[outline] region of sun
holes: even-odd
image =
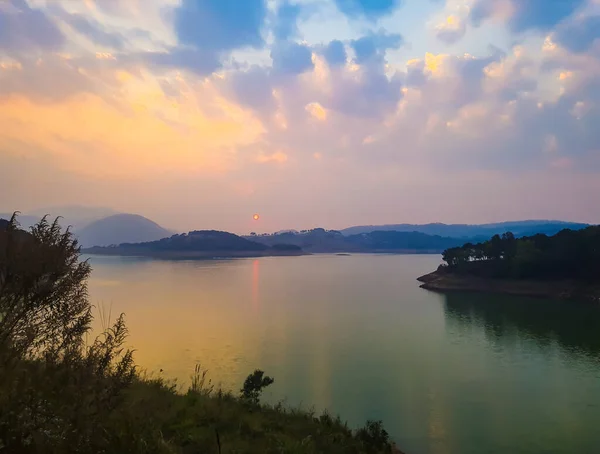
[[[254,220],[257,221],[261,218],[260,217],[259,214],[254,214],[253,217]]]

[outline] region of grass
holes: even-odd
[[[175,387],[160,379],[139,379],[126,391],[123,409],[116,417],[116,426],[123,428],[124,434],[116,434],[118,438],[131,441],[125,448],[130,452],[232,454],[251,453],[283,453],[296,454],[329,453],[390,453],[393,449],[386,433],[378,422],[370,422],[364,428],[353,431],[338,417],[334,418],[326,412],[317,415],[313,412],[289,408],[281,404],[268,405],[221,390],[215,390],[206,377],[206,372],[198,367],[192,379],[192,384],[186,393],[178,393]]]

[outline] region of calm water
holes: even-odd
[[[415,278],[437,267],[440,256],[318,255],[303,257],[222,261],[174,262],[145,259],[92,257],[91,302],[102,307],[104,314],[125,312],[137,361],[148,369],[186,383],[197,361],[210,370],[210,376],[226,388],[239,389],[246,375],[258,367],[276,379],[265,398],[274,402],[284,398],[289,405],[330,409],[357,427],[367,419],[382,419],[390,434],[408,454],[600,453],[600,308],[540,300],[474,295],[443,296],[419,289]]]

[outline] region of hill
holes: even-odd
[[[64,227],[71,226],[73,231],[79,231],[94,222],[101,219],[116,215],[121,213],[111,208],[90,206],[67,205],[65,206],[57,206],[47,207],[29,211],[27,214],[37,218],[38,220],[45,215],[48,215],[50,220],[54,220],[58,215],[62,218],[60,224]]]
[[[524,221],[514,221],[476,225],[462,224],[451,224],[435,223],[419,225],[420,224],[397,224],[374,226],[355,226],[343,230],[340,232],[346,236],[377,231],[421,232],[430,235],[437,235],[445,237],[460,238],[469,238],[480,237],[490,238],[496,234],[502,234],[510,231],[517,237],[539,234],[553,235],[564,229],[580,230],[589,226],[588,224],[548,220],[528,220]]]
[[[401,252],[430,253],[441,252],[445,249],[463,244],[463,239],[448,238],[415,232],[380,231],[348,236],[344,236],[340,231],[318,228],[307,231],[303,231],[299,233],[287,232],[270,235],[250,236],[246,238],[268,246],[284,243],[298,246],[307,252],[320,253],[343,252]]]
[[[153,241],[163,238],[170,237],[173,233],[150,220],[142,216],[131,214],[117,214],[93,222],[82,229],[75,232],[80,244],[84,247],[117,245],[124,243],[137,243]]]
[[[19,225],[26,230],[33,226],[40,221],[40,217],[31,215],[19,215],[18,218]],[[0,219],[7,220],[11,218],[14,212],[7,212],[5,213],[0,213]]]
[[[270,255],[298,255],[302,254],[301,248],[294,245],[277,243],[270,246],[255,242],[227,232],[208,230],[206,231],[193,231],[186,234],[178,234],[156,241],[137,243],[124,243],[117,246],[107,247],[96,247],[84,249],[86,253],[106,255],[147,256],[167,258],[201,258],[224,257],[252,257]]]
[[[443,254],[443,259],[446,263],[436,271],[419,279],[427,289],[445,291],[454,290],[489,291],[493,292],[600,301],[600,226],[592,226],[578,231],[565,229],[553,236],[539,234],[528,237],[517,238],[511,233],[493,236],[490,240],[476,244],[468,243],[460,247],[448,248]]]
[[[20,214],[18,220],[23,229],[28,229],[39,222],[42,217],[47,216],[50,221],[54,221],[55,218],[60,217],[59,224],[64,228],[70,225],[73,231],[78,231],[95,221],[119,213],[113,209],[101,207],[71,206],[58,206],[54,207],[41,208],[33,210]],[[12,212],[0,213],[0,218],[10,219]]]

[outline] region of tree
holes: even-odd
[[[489,243],[489,255],[492,259],[497,260],[501,259],[503,254],[503,242],[500,236],[496,234],[491,239]]]
[[[69,231],[62,231],[57,219],[51,224],[44,218],[27,233],[20,229],[15,215],[0,229],[0,448],[10,452],[107,452],[112,431],[106,427],[118,411],[124,391],[134,380],[136,373],[131,351],[123,347],[128,332],[122,315],[115,324],[88,346],[84,341],[92,320],[91,309],[87,292],[87,279],[91,271],[89,262],[80,260],[78,243]]]
[[[253,404],[258,404],[262,393],[264,389],[274,383],[274,379],[264,375],[264,371],[257,369],[247,377],[240,392],[243,399]]]
[[[91,321],[91,307],[87,298],[87,282],[91,269],[87,261],[79,261],[79,246],[68,230],[63,233],[57,219],[50,225],[45,218],[32,228],[30,234],[20,230],[14,214],[0,238],[0,348],[3,354],[20,359],[35,359],[43,355],[55,358],[66,358],[79,352],[83,346],[83,335],[89,330]]]

